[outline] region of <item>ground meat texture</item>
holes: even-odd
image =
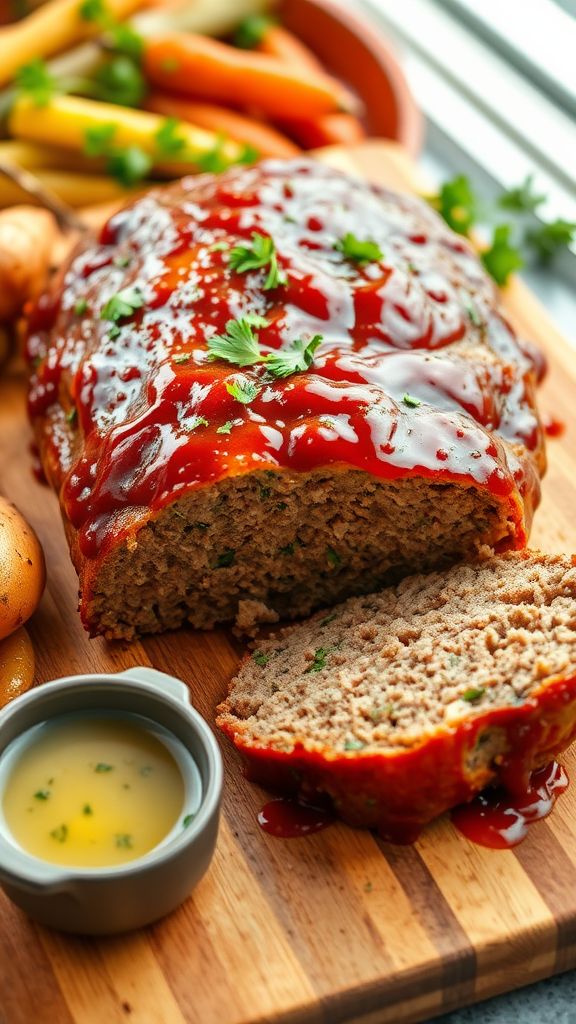
[[[220,176],[203,175],[150,193],[111,219],[98,242],[86,241],[32,315],[27,347],[31,368],[29,406],[47,477],[59,493],[72,556],[80,576],[81,613],[89,631],[126,639],[190,622],[201,627],[235,620],[248,631],[255,621],[302,615],[324,604],[373,589],[404,574],[471,558],[485,544],[499,552],[525,546],[544,465],[542,432],[534,407],[535,364],[528,345],[520,346],[498,307],[498,295],[468,243],[454,235],[422,201],[382,190],[306,159],[234,169]],[[248,317],[254,326],[257,360],[241,364],[210,355],[210,339]],[[322,339],[305,369],[274,377],[263,360],[272,353],[289,354],[318,336]],[[240,272],[231,257],[233,247],[249,248],[263,238],[276,263]]]
[[[570,743],[576,732],[576,564],[573,559],[523,552],[456,566],[445,572],[412,576],[381,592],[352,599],[262,642],[243,666],[219,712],[218,723],[248,759],[255,779],[301,791],[305,795],[330,794],[343,817],[353,823],[380,827],[388,835],[401,825],[419,826],[482,789],[489,782],[500,779],[512,789],[525,787],[529,772],[546,763]]]

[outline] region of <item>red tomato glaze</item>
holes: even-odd
[[[267,803],[258,814],[258,822],[262,830],[278,838],[296,838],[306,836],[326,828],[334,822],[335,818],[334,813],[327,809],[318,808],[287,798],[278,798]]]
[[[269,162],[214,177],[205,175],[147,195],[109,220],[98,243],[87,243],[31,317],[27,352],[32,368],[29,404],[31,417],[52,416],[46,456],[83,555],[93,559],[175,497],[227,476],[260,470],[308,470],[337,463],[389,478],[415,475],[479,486],[508,500],[515,532],[505,546],[522,546],[539,493],[538,472],[527,452],[541,448],[542,434],[532,403],[534,364],[498,310],[494,289],[467,241],[455,237],[424,204],[347,177],[312,161]],[[324,339],[309,370],[280,380],[268,378],[264,366],[240,367],[208,358],[207,337],[225,331],[227,321],[256,313],[268,321],[257,333],[263,354],[320,333]],[[228,266],[231,247],[250,244],[253,232],[273,237],[285,285],[264,290],[267,268],[239,274]],[[115,325],[105,318],[105,303],[121,289],[138,287],[145,303]],[[377,242],[383,258],[367,263],[353,262],[335,247],[347,233]],[[226,389],[242,375],[259,386],[258,397],[244,405]],[[72,445],[64,414],[76,431]]]

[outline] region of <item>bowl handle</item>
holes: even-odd
[[[190,705],[190,697],[188,688],[182,680],[149,667],[139,666],[117,673],[117,677],[138,683],[145,683],[147,688],[151,688],[163,694],[167,693],[181,704]]]

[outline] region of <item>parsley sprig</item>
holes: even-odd
[[[267,370],[276,378],[282,378],[290,376],[295,373],[305,371],[312,365],[315,351],[324,339],[321,335],[316,335],[308,342],[296,338],[288,348],[283,348],[268,354],[265,361]]]
[[[230,251],[229,266],[238,273],[242,273],[267,267],[269,268],[267,276],[263,286],[263,290],[269,290],[286,284],[286,276],[279,270],[277,256],[273,239],[258,233],[252,233],[252,246],[236,246]]]
[[[334,248],[343,254],[345,258],[353,262],[360,264],[371,262],[377,262],[383,258],[383,253],[379,245],[371,239],[358,239],[353,233],[349,232],[335,243]]]
[[[139,288],[135,287],[127,287],[112,295],[100,310],[100,319],[110,321],[114,324],[113,328],[109,328],[108,333],[112,336],[116,336],[119,332],[118,321],[132,317],[135,311],[141,308],[144,304],[144,298]]]
[[[249,314],[242,319],[227,321],[225,333],[215,335],[208,339],[207,344],[210,359],[222,359],[239,367],[252,366],[263,363],[268,374],[274,378],[283,378],[308,369],[313,363],[315,351],[324,339],[321,335],[315,335],[311,340],[295,339],[290,345],[264,355],[261,351],[258,336],[255,332],[255,328],[268,326],[268,320],[255,314]]]
[[[45,62],[41,58],[36,58],[19,68],[15,78],[16,87],[18,94],[29,97],[37,107],[46,107],[59,89],[58,82],[49,70]]]

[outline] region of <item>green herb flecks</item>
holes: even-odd
[[[217,428],[216,433],[219,434],[230,434],[234,426],[236,421],[229,420]]]
[[[315,351],[323,341],[323,335],[315,335],[309,342],[299,339],[294,340],[289,346],[268,354],[265,361],[267,371],[277,378],[287,377],[295,373],[307,370],[313,364]]]
[[[51,794],[50,790],[46,789],[42,789],[34,792],[34,799],[38,800],[43,802],[49,800]]]
[[[75,406],[73,406],[67,411],[66,416],[66,422],[71,425],[75,423],[77,419],[77,410]]]
[[[524,265],[524,261],[518,249],[511,241],[511,225],[498,225],[494,230],[491,246],[481,254],[482,262],[489,273],[499,286],[503,286],[514,271],[521,269]]]
[[[196,817],[196,813],[192,812],[185,815],[182,821],[182,827],[185,829],[189,827],[189,826]]]
[[[346,738],[344,745],[344,751],[357,751],[363,749],[366,745],[364,742],[355,738]]]
[[[82,814],[86,816],[90,816],[93,815],[93,810],[90,804],[85,804],[82,809]]]
[[[133,849],[133,839],[132,835],[128,834],[115,834],[115,844],[117,848],[122,849]]]
[[[248,405],[255,400],[258,395],[260,389],[257,383],[244,376],[239,376],[230,381],[226,382],[226,389],[230,395],[242,404]]]
[[[152,159],[143,149],[135,145],[111,151],[108,160],[107,167],[109,174],[123,186],[130,187],[144,179],[149,173],[152,167]]]
[[[194,415],[193,416],[185,417],[180,421],[180,426],[188,432],[192,432],[201,427],[208,427],[209,422],[204,416]]]
[[[405,392],[402,399],[403,404],[410,408],[418,408],[421,404],[421,400],[416,397],[411,395]]]
[[[102,25],[110,19],[111,15],[104,0],[82,0],[78,8],[78,12],[82,21],[96,23]]]
[[[234,564],[236,556],[236,550],[231,548],[226,548],[217,558],[214,568],[228,568]]]
[[[37,107],[46,107],[58,90],[58,83],[43,60],[38,57],[25,64],[18,69],[15,78],[15,84],[18,95],[29,97]]]
[[[265,667],[270,659],[270,655],[257,651],[252,654],[252,658],[255,663],[261,667]]]
[[[88,305],[86,298],[81,298],[76,301],[73,308],[75,315],[81,316],[87,311]]]
[[[269,290],[286,284],[286,276],[279,270],[274,242],[270,237],[261,235],[257,233],[252,233],[252,246],[237,246],[231,249],[229,260],[229,266],[239,274],[268,267],[268,273],[263,286],[264,290]]]
[[[335,568],[342,564],[342,558],[331,546],[327,546],[326,550],[326,554],[327,560],[330,565]]]
[[[139,288],[135,287],[128,287],[118,292],[109,299],[102,308],[100,312],[100,319],[115,322],[132,317],[134,313],[144,305],[144,298]]]
[[[67,841],[68,835],[68,827],[65,823],[52,830],[49,834],[51,838],[58,842],[63,843]]]
[[[383,259],[383,253],[379,245],[371,239],[358,239],[353,233],[349,232],[335,243],[334,248],[338,251],[342,253],[347,260],[360,264],[364,264],[370,262],[376,262]]]
[[[462,235],[467,235],[471,228],[477,221],[477,199],[472,189],[468,177],[460,175],[443,184],[439,194],[430,200],[446,222],[453,230]]]
[[[147,84],[143,74],[136,61],[125,53],[118,53],[104,62],[94,73],[90,91],[93,98],[99,101],[129,107],[138,107],[147,95]]]
[[[517,212],[533,212],[545,201],[546,196],[542,194],[537,194],[534,190],[534,176],[529,174],[520,186],[514,187],[504,192],[498,199],[498,204],[501,208]]]
[[[255,314],[249,314],[244,317],[227,321],[225,333],[221,335],[214,335],[206,341],[210,359],[220,358],[240,367],[262,362],[264,358],[260,351],[258,339],[254,329],[267,326],[268,322],[265,318]]]
[[[238,27],[234,36],[234,44],[239,47],[245,49],[253,49],[261,43],[268,30],[274,23],[272,19],[263,15],[254,14],[247,17],[242,21]]]
[[[94,768],[94,772],[98,774],[102,774],[107,773],[114,770],[114,766],[110,764],[102,762],[98,762]]]
[[[190,354],[183,353],[177,355],[173,357],[173,362],[178,365],[184,365],[190,362],[191,358],[192,358]]]
[[[320,620],[319,625],[322,627],[326,626],[337,618],[337,613],[333,613],[328,615]]]
[[[461,699],[470,703],[472,703],[480,699],[483,695],[486,689],[482,687],[474,688],[476,687],[471,687],[464,691],[465,692],[461,695]]]
[[[326,667],[326,659],[335,649],[334,647],[324,648],[320,647],[315,652],[313,660],[305,670],[305,674],[320,671]]]
[[[186,147],[186,140],[179,133],[181,127],[181,123],[176,117],[168,117],[162,124],[155,135],[155,141],[159,154],[165,157],[176,156]]]
[[[572,244],[576,237],[576,222],[570,222],[560,218],[550,222],[544,223],[536,227],[527,229],[524,236],[525,245],[534,252],[539,261],[546,264],[551,262],[557,251]]]

